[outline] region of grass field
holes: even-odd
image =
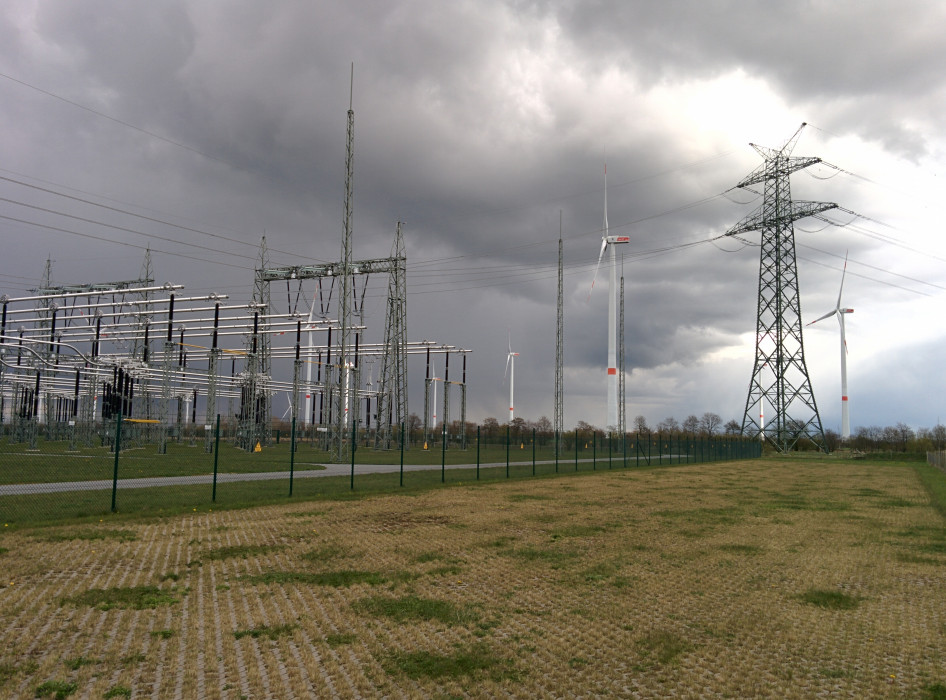
[[[771,458],[758,460],[565,475],[328,500],[150,518],[117,517],[71,526],[6,528],[0,535],[0,618],[4,631],[0,657],[0,697],[466,697],[686,696],[695,697],[946,697],[946,476],[920,463]]]

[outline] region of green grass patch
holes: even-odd
[[[33,535],[35,539],[49,542],[82,541],[92,541],[112,539],[124,542],[133,541],[137,539],[137,533],[130,530],[101,528],[103,529],[68,531],[53,530]]]
[[[507,496],[508,500],[512,502],[539,501],[548,501],[553,500],[551,496],[541,494],[525,493],[514,493]]]
[[[849,610],[858,607],[861,601],[859,597],[835,590],[818,589],[812,588],[801,594],[797,597],[804,603],[827,609],[836,610]]]
[[[77,670],[83,666],[98,664],[98,659],[92,659],[82,656],[81,656],[70,659],[64,659],[64,665],[71,670]]]
[[[175,633],[174,630],[168,629],[163,629],[161,630],[155,630],[150,633],[151,637],[156,638],[165,639],[169,639],[173,637]]]
[[[0,547],[0,556],[9,552],[9,549],[4,547]]]
[[[550,534],[551,538],[555,540],[562,538],[585,537],[596,535],[608,530],[604,525],[574,524],[554,529]]]
[[[198,561],[212,561],[236,558],[247,558],[285,549],[285,545],[236,545],[212,549],[204,553]]]
[[[144,662],[147,658],[146,655],[140,652],[138,652],[121,658],[120,663],[124,666],[128,666],[133,665]]]
[[[449,563],[457,563],[458,561],[455,557],[438,551],[430,551],[419,554],[412,560],[417,563],[426,563],[438,561]]]
[[[234,631],[234,638],[241,639],[245,637],[250,637],[256,639],[264,636],[274,640],[282,636],[290,635],[298,626],[294,624],[284,624],[273,626],[263,626],[247,629]]]
[[[422,651],[393,653],[382,661],[382,667],[389,673],[394,674],[401,673],[412,679],[438,679],[486,676],[495,681],[516,678],[515,668],[512,662],[498,655],[483,641],[466,647],[458,646],[453,653],[444,654]]]
[[[52,697],[57,700],[61,700],[74,694],[78,688],[77,682],[70,682],[59,680],[48,680],[35,688],[35,698],[41,698]]]
[[[923,700],[946,700],[946,683],[935,683],[924,686],[923,691]]]
[[[679,656],[693,650],[693,645],[681,636],[673,632],[665,630],[653,630],[637,641],[638,651],[645,660],[652,660],[661,665],[673,663]]]
[[[350,554],[351,550],[343,547],[336,543],[327,543],[303,554],[302,559],[319,563],[329,561],[335,559],[344,557]]]
[[[525,562],[538,562],[551,565],[554,568],[561,568],[566,565],[571,563],[574,559],[578,557],[578,553],[568,550],[532,547],[522,547],[520,548],[513,548],[501,551],[501,554],[521,560]]]
[[[722,552],[752,556],[760,554],[763,552],[763,548],[755,545],[737,544],[726,544],[718,546]]]
[[[479,615],[473,607],[468,605],[459,605],[448,601],[408,595],[396,598],[377,596],[354,601],[351,606],[354,611],[365,614],[392,619],[399,622],[422,621],[437,621],[447,625],[467,624],[479,620]]]
[[[337,633],[335,634],[330,634],[325,637],[325,641],[330,647],[335,647],[352,644],[358,639],[355,634],[348,633],[346,634]]]
[[[116,685],[109,689],[103,696],[106,700],[119,697],[128,698],[132,698],[132,690],[126,686]]]
[[[448,564],[441,566],[432,568],[426,572],[426,575],[435,577],[442,576],[453,576],[459,574],[463,571],[463,567],[455,564]]]
[[[614,563],[600,563],[584,571],[582,575],[584,581],[588,583],[599,583],[604,582],[616,574],[620,567]]]
[[[938,511],[940,515],[946,518],[946,473],[928,464],[924,463],[915,465],[914,468],[920,481],[927,493],[929,497],[931,505]]]
[[[64,598],[60,601],[61,605],[70,604],[81,606],[93,607],[100,610],[121,609],[152,609],[162,606],[170,605],[180,602],[175,589],[163,589],[153,586],[138,586],[132,587],[103,589],[93,588],[72,597]]]
[[[241,576],[239,580],[254,584],[292,584],[296,583],[332,587],[347,587],[358,584],[377,585],[387,583],[390,579],[385,575],[375,572],[356,570],[338,570],[318,573],[308,572],[275,571],[262,574]]]

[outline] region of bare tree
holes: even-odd
[[[732,419],[726,423],[724,427],[724,431],[726,434],[733,435],[739,434],[741,431],[741,424],[734,419]]]
[[[938,423],[938,424],[931,429],[930,433],[930,437],[936,450],[943,450],[946,446],[946,427]]]
[[[637,415],[634,419],[634,423],[635,431],[639,434],[646,434],[650,433],[650,429],[648,426],[646,419],[643,415]]]
[[[705,412],[700,419],[699,423],[700,431],[708,435],[714,435],[719,429],[722,423],[722,419],[718,414],[711,412]]]
[[[671,416],[664,419],[664,420],[657,424],[656,429],[662,433],[674,433],[680,431],[680,423],[673,417]]]
[[[698,417],[691,414],[682,422],[682,429],[685,433],[694,434],[700,431],[700,422]]]

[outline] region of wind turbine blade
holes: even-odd
[[[590,291],[589,292],[589,299],[593,290],[598,272],[600,267],[601,260],[607,246],[607,238],[603,238],[598,260],[597,263]]]
[[[839,291],[838,299],[837,304],[837,308],[840,309],[841,307],[841,298],[843,290],[844,279],[846,274],[847,261],[848,257],[848,252],[846,252],[845,260],[842,275],[841,285]]]
[[[512,354],[511,352],[507,355],[507,359],[506,368],[504,374],[504,381],[508,374],[509,368],[510,363],[512,359]]]
[[[805,325],[809,326],[814,324],[838,313],[837,308],[812,321]]]

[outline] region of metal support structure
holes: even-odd
[[[406,257],[402,229],[402,222],[398,222],[390,259],[393,264],[389,273],[384,350],[377,405],[378,427],[378,439],[375,446],[390,450],[392,426],[401,425],[408,417],[406,316],[407,304],[406,269]]]
[[[339,312],[338,317],[339,327],[336,357],[336,371],[339,381],[339,390],[336,397],[334,428],[331,444],[331,452],[334,459],[340,461],[345,458],[346,418],[346,406],[348,383],[347,369],[351,364],[349,356],[351,342],[352,324],[351,307],[352,277],[353,187],[353,168],[354,112],[352,108],[353,98],[353,65],[352,68],[349,109],[347,114],[346,170],[343,215],[343,238],[341,252],[341,288],[338,303]]]
[[[822,451],[827,449],[822,425],[805,362],[793,222],[838,207],[834,203],[791,200],[790,174],[820,162],[820,158],[790,156],[806,124],[802,125],[779,150],[751,144],[766,161],[735,186],[747,189],[756,184],[763,184],[763,202],[760,208],[727,231],[729,237],[756,230],[761,232],[755,359],[742,424],[742,435],[760,437],[760,432],[780,452],[792,451],[804,440]],[[753,417],[764,413],[770,417],[768,425],[760,425]]]
[[[269,267],[268,252],[266,237],[262,235],[260,244],[259,265],[254,281],[253,303],[265,312],[258,318],[258,329],[254,328],[256,347],[254,377],[256,390],[260,392],[258,406],[256,410],[256,424],[264,426],[264,430],[257,430],[257,440],[263,446],[268,445],[272,412],[269,384],[272,374],[272,354],[269,316],[272,312],[270,286],[259,274],[259,270],[264,270]]]
[[[563,248],[561,214],[560,210],[560,234],[558,244],[558,281],[557,304],[556,349],[555,384],[553,431],[556,436],[555,454],[559,455],[562,445],[562,436],[564,432],[564,357],[563,342],[564,338],[563,323],[564,290],[563,277]]]

